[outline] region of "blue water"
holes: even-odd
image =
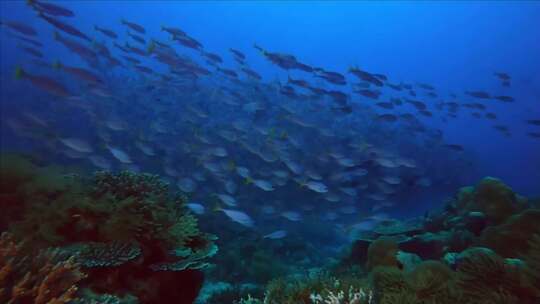
[[[529,119],[540,119],[540,32],[540,4],[536,2],[356,2],[239,2],[97,1],[63,1],[59,3],[75,12],[75,17],[59,19],[73,25],[96,41],[105,43],[117,58],[120,54],[106,37],[92,30],[94,25],[111,29],[119,35],[119,42],[127,41],[126,28],[119,21],[123,18],[141,25],[146,29],[145,37],[169,43],[179,52],[203,64],[198,52],[180,46],[159,28],[163,25],[180,28],[203,44],[204,50],[219,54],[224,60],[223,67],[238,69],[228,49],[232,47],[243,52],[250,67],[264,77],[261,83],[286,82],[287,76],[304,79],[327,88],[337,88],[350,94],[350,103],[369,104],[374,102],[351,92],[351,84],[359,81],[346,71],[354,65],[371,72],[387,75],[392,83],[427,83],[435,87],[440,100],[450,100],[449,93],[456,93],[458,102],[475,102],[474,98],[463,95],[465,91],[486,91],[493,95],[510,95],[516,102],[482,101],[498,118],[496,123],[509,127],[511,136],[504,136],[493,128],[494,122],[472,117],[467,109],[462,109],[458,118],[444,124],[438,116],[424,120],[431,130],[442,130],[443,142],[463,145],[465,151],[458,154],[440,149],[435,143],[420,144],[418,154],[434,170],[426,174],[439,176],[433,187],[413,191],[394,198],[397,205],[386,211],[396,217],[417,215],[441,205],[444,199],[452,196],[458,187],[473,184],[485,176],[494,176],[503,180],[519,193],[529,196],[540,195],[540,139],[526,136],[526,132],[539,132],[540,127],[524,123]],[[19,100],[26,110],[34,108],[37,114],[57,118],[57,125],[66,127],[53,132],[86,138],[97,146],[104,146],[95,137],[92,126],[96,122],[84,116],[65,117],[52,114],[41,102],[52,97],[25,81],[13,79],[15,66],[23,66],[25,71],[64,80],[76,92],[84,94],[84,85],[48,69],[32,64],[30,55],[20,51],[21,43],[9,36],[7,26],[2,26],[1,68],[2,74],[2,131],[5,137],[1,150],[28,150],[28,144],[18,144],[16,135],[4,128],[6,119],[17,115]],[[54,30],[22,1],[4,1],[0,3],[1,20],[17,21],[35,28],[39,34],[37,39],[43,43],[44,61],[50,63],[60,59],[63,64],[91,68],[77,56],[52,39]],[[345,74],[349,83],[345,86],[334,86],[299,70],[285,71],[274,65],[253,48],[254,43],[271,52],[292,54],[302,63]],[[116,80],[109,89],[123,99],[137,84],[147,84],[148,78],[137,78],[141,73],[133,69],[117,68],[98,71]],[[502,87],[493,72],[505,72],[511,76],[511,88]],[[144,58],[143,65],[167,74],[167,67],[149,58]],[[222,78],[210,76],[199,80],[201,84],[217,85]],[[414,134],[402,133],[401,141],[414,142]],[[305,158],[314,159],[309,146],[304,149]],[[131,78],[131,82],[120,85],[122,77]],[[82,120],[88,125],[73,131]],[[291,190],[290,199],[302,200]],[[62,157],[51,156],[51,160],[62,162]],[[457,168],[453,165],[456,158],[462,159]],[[393,92],[389,92],[381,101],[387,101]],[[318,115],[324,116],[326,110],[321,107]],[[332,208],[321,208],[318,212],[325,213]],[[450,184],[442,182],[446,173]],[[157,171],[152,166],[141,170]],[[326,117],[339,120],[340,115]],[[119,112],[129,111],[128,105]]]

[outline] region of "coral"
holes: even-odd
[[[448,245],[453,235],[453,231],[441,231],[436,233],[432,233],[428,232],[416,235],[405,241],[399,244],[400,249],[409,252],[417,254],[423,259],[437,259],[443,256]]]
[[[110,243],[86,243],[73,246],[76,251],[72,253],[77,262],[82,266],[87,268],[100,267],[107,267],[118,266],[135,259],[141,255],[141,250],[137,244],[133,242],[129,243],[112,242]]]
[[[100,293],[107,293],[113,295],[133,294],[142,303],[158,303],[167,300],[176,300],[180,303],[192,303],[202,285],[203,275],[197,271],[210,265],[206,260],[218,251],[214,242],[216,238],[199,230],[197,220],[184,205],[185,197],[171,195],[166,184],[154,175],[130,173],[126,171],[118,173],[98,172],[89,180],[60,174],[58,170],[47,170],[46,174],[39,170],[31,180],[21,186],[25,208],[21,220],[9,225],[15,236],[30,236],[28,243],[35,249],[57,247],[65,255],[73,255],[88,277],[84,282],[84,287],[88,287]],[[180,289],[173,286],[184,281],[185,288]]]
[[[370,273],[371,283],[375,294],[375,298],[382,302],[386,297],[392,294],[397,294],[405,292],[410,290],[405,280],[405,277],[402,271],[394,267],[387,267],[381,266],[376,268]]]
[[[396,257],[402,267],[404,271],[411,271],[415,269],[422,261],[422,259],[417,255],[412,253],[408,253],[403,251],[398,251]]]
[[[540,238],[540,234],[535,234],[531,239],[529,243],[530,247],[528,253],[524,257],[527,267],[527,271],[529,275],[533,281],[533,285],[536,286],[540,294]]]
[[[468,205],[470,211],[479,211],[483,212],[490,223],[496,225],[503,222],[518,210],[517,198],[513,191],[509,187],[499,180],[491,177],[487,177],[482,179],[475,189],[474,198],[474,206]]]
[[[416,297],[419,301],[426,301],[439,302],[445,299],[449,299],[453,297],[452,293],[453,275],[454,275],[451,269],[443,263],[436,261],[425,261],[420,264],[411,272],[406,275],[406,283],[414,290]]]
[[[0,236],[0,303],[24,303],[47,304],[55,304],[68,303],[77,298],[76,293],[78,289],[77,285],[85,276],[79,269],[78,265],[74,263],[72,259],[66,260],[58,260],[54,252],[48,251],[43,251],[37,254],[32,254],[28,255],[24,254],[24,243],[15,241],[11,235],[5,233]]]
[[[256,298],[252,298],[251,295],[248,295],[248,297],[244,299],[243,297],[239,302],[235,302],[235,304],[263,304],[263,301],[260,300]]]
[[[368,290],[368,282],[360,278],[352,277],[342,277],[338,278],[331,276],[327,271],[315,271],[310,274],[303,276],[291,276],[287,278],[281,278],[273,280],[268,284],[264,301],[265,304],[309,304],[314,303],[314,297],[329,300],[333,300],[337,297],[343,301],[350,301],[358,298],[360,290]],[[348,302],[336,302],[339,303],[350,303]]]
[[[423,221],[416,218],[414,218],[406,221],[390,220],[380,222],[374,229],[373,232],[380,235],[399,235],[397,234],[413,235],[423,230]]]
[[[514,266],[506,264],[504,260],[499,256],[495,254],[489,254],[481,251],[477,251],[462,259],[458,266],[458,279],[457,284],[461,289],[463,294],[464,300],[475,302],[498,303],[505,303],[501,299],[517,298],[518,303],[537,303],[536,292],[528,279],[520,269]]]
[[[480,237],[480,245],[493,249],[498,254],[504,257],[517,258],[521,256],[527,252],[529,248],[529,242],[532,238],[534,234],[540,234],[540,209],[528,209],[507,219],[506,222],[500,225],[486,228],[482,233]]]
[[[362,289],[355,290],[351,285],[348,292],[340,291],[335,293],[331,291],[327,291],[327,295],[323,296],[319,294],[312,294],[310,297],[314,304],[371,304],[373,299],[372,291],[366,292]]]
[[[368,249],[368,256],[366,265],[368,270],[370,270],[377,266],[391,266],[398,267],[399,265],[397,260],[396,255],[398,251],[398,246],[396,242],[390,239],[385,238],[381,238],[371,243]]]

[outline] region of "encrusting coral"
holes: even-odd
[[[25,247],[24,243],[15,241],[11,235],[7,233],[3,233],[0,238],[0,303],[14,304],[19,303],[48,304],[61,304],[68,303],[77,298],[78,284],[85,276],[80,270],[78,265],[71,259],[66,260],[58,259],[54,251],[43,251],[37,254],[29,255],[25,254]]]

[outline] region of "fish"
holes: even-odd
[[[72,66],[67,66],[63,64],[59,61],[57,61],[53,66],[58,69],[62,70],[79,79],[93,84],[99,84],[104,82],[96,75],[92,72],[86,69]]]
[[[23,79],[28,80],[35,86],[49,93],[59,97],[68,97],[72,95],[65,86],[53,79],[49,77],[40,75],[33,75],[27,72],[20,67],[16,67],[15,76],[18,79]]]
[[[497,118],[496,114],[492,113],[486,113],[485,116],[486,118],[491,119],[495,119]]]
[[[202,51],[201,54],[203,56],[216,63],[222,63],[223,61],[223,59],[218,55],[213,53],[207,52]]]
[[[236,57],[242,60],[245,60],[246,57],[245,56],[241,51],[231,48],[229,48],[229,51]]]
[[[540,119],[532,119],[524,121],[528,124],[534,125],[536,126],[540,126]]]
[[[43,58],[43,53],[33,48],[29,47],[22,47],[23,50],[27,53],[37,58]]]
[[[380,114],[382,115],[378,115],[377,119],[378,121],[387,122],[396,122],[397,120],[397,116],[393,114]]]
[[[144,38],[137,35],[133,34],[132,33],[128,31],[127,34],[130,38],[143,45],[147,44],[146,43],[146,42]]]
[[[122,163],[127,164],[132,164],[132,161],[128,154],[126,152],[119,148],[107,145],[106,147],[115,158]]]
[[[85,34],[71,25],[67,24],[48,16],[40,12],[38,16],[47,22],[52,25],[57,29],[62,31],[75,37],[77,37],[85,40],[89,42],[93,41]]]
[[[499,100],[499,101],[508,102],[513,102],[515,101],[513,97],[509,96],[495,96],[492,98]]]
[[[463,146],[456,144],[444,144],[443,147],[456,151],[460,151],[458,152],[464,151],[464,150]]]
[[[163,31],[165,31],[174,36],[186,36],[186,33],[182,30],[178,28],[172,27],[163,26],[162,24],[161,29]]]
[[[328,188],[327,187],[324,183],[317,181],[309,181],[307,182],[302,184],[302,186],[304,186],[313,191],[319,193],[324,193],[328,192]]]
[[[467,91],[466,94],[472,97],[478,98],[481,99],[487,99],[491,98],[491,95],[489,93],[482,91]]]
[[[44,2],[36,0],[27,0],[27,4],[31,6],[33,8],[41,13],[45,13],[52,16],[71,17],[75,16],[74,12],[67,8],[48,2]]]
[[[286,212],[282,212],[281,215],[282,216],[287,219],[291,221],[296,221],[294,222],[300,221],[302,220],[302,216],[298,212],[294,211],[284,211]]]
[[[263,239],[281,239],[287,236],[287,231],[283,230],[277,230],[273,232],[265,235],[264,234]]]
[[[364,89],[359,90],[353,91],[356,93],[368,98],[373,99],[378,99],[381,94],[381,92],[380,91]]]
[[[93,60],[97,58],[97,54],[92,50],[76,41],[72,40],[71,40],[66,37],[61,36],[58,32],[54,31],[54,39],[59,42],[61,43],[67,48],[74,53],[78,54],[81,58]]]
[[[189,178],[186,177],[179,180],[178,179],[177,185],[180,190],[186,193],[190,193],[194,192],[197,188],[197,184],[190,178]]]
[[[271,183],[265,180],[255,179],[253,179],[252,182],[254,185],[261,189],[265,191],[274,191],[275,189]]]
[[[131,29],[141,34],[145,34],[146,32],[145,28],[140,25],[133,22],[127,21],[123,19],[121,20],[121,24],[125,25]]]
[[[227,194],[216,194],[217,197],[225,204],[231,207],[233,207],[237,206],[237,203],[235,198]]]
[[[377,106],[385,109],[392,109],[394,108],[394,104],[389,102],[380,102],[376,103]]]
[[[194,213],[198,215],[201,215],[205,213],[205,208],[202,204],[193,202],[189,203],[187,203],[186,206],[187,207]]]
[[[118,35],[114,32],[111,30],[100,27],[96,25],[94,25],[94,30],[100,32],[106,36],[112,39],[117,39],[118,37]]]
[[[511,78],[507,73],[501,72],[495,72],[494,75],[501,80],[506,81],[510,80]]]
[[[242,211],[229,209],[219,209],[219,211],[221,211],[229,218],[233,221],[250,228],[254,226],[254,221],[249,215]]]
[[[37,35],[37,31],[35,29],[28,25],[15,21],[0,21],[0,26],[5,26],[21,34],[28,36],[35,36]]]
[[[77,138],[60,138],[59,141],[66,146],[75,151],[82,153],[93,153],[93,150],[91,146],[84,140]]]
[[[364,81],[376,85],[374,86],[382,87],[384,84],[381,80],[372,74],[355,67],[351,67],[348,72],[359,78],[359,79]]]

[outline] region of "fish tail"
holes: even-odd
[[[247,178],[246,176],[244,183],[247,185],[253,183],[253,179],[252,178],[248,176]]]
[[[16,79],[20,79],[24,77],[26,74],[24,70],[19,66],[17,68],[16,66],[15,73],[15,77]]]

